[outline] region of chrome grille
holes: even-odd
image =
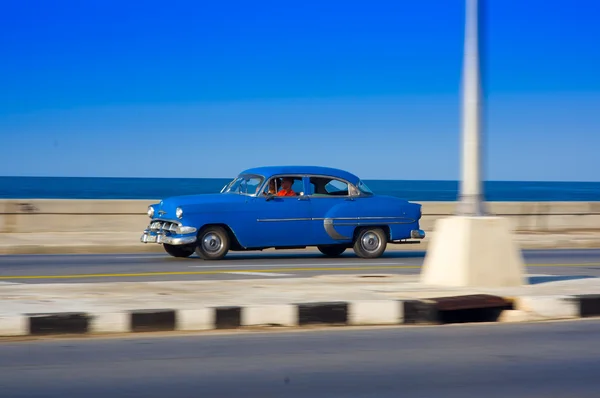
[[[153,220],[150,224],[148,229],[152,231],[166,231],[175,232],[179,226],[178,223],[167,221],[157,220]]]

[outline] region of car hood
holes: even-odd
[[[182,208],[185,214],[194,213],[202,211],[216,211],[227,208],[231,208],[243,203],[248,199],[249,196],[233,194],[222,194],[208,194],[186,195],[169,197],[162,200],[157,204],[154,205],[155,211],[155,217],[160,218],[175,218],[175,212],[178,206]]]

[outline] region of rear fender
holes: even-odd
[[[325,230],[331,239],[341,242],[352,242],[358,229],[362,227],[382,227],[390,238],[392,226],[401,225],[413,225],[416,221],[417,213],[404,203],[399,206],[397,202],[395,203],[388,201],[378,201],[374,198],[365,200],[357,206],[357,203],[352,201],[346,201],[332,208],[327,212],[323,221]]]

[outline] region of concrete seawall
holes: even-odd
[[[0,234],[37,233],[77,233],[140,232],[147,226],[149,219],[146,213],[147,206],[158,201],[150,200],[0,200]],[[600,231],[600,202],[487,202],[490,213],[510,218],[516,232],[540,232],[553,233],[587,231]],[[435,220],[453,214],[456,202],[420,202],[423,206],[422,228],[427,232],[433,231]]]
[[[108,253],[134,253],[151,252],[165,254],[161,245],[143,245],[139,240],[142,231],[148,225],[149,219],[146,213],[147,206],[158,201],[150,199],[146,200],[0,200],[0,254]],[[600,202],[492,202],[487,204],[491,213],[508,217],[512,222],[519,245],[525,249],[564,248],[600,248]],[[435,233],[434,226],[437,219],[451,215],[455,208],[456,202],[421,202],[423,206],[422,227],[428,235],[419,245],[391,245],[388,250],[427,250],[429,241]]]

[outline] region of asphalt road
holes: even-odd
[[[134,254],[130,255],[118,254],[96,255],[12,255],[0,256],[0,283],[68,283],[124,281],[207,280],[266,278],[305,277],[330,273],[380,274],[385,273],[414,274],[419,273],[424,259],[425,251],[389,251],[380,259],[366,260],[356,257],[351,251],[338,258],[330,259],[314,252],[280,252],[272,253],[232,253],[223,260],[214,262],[201,260],[195,257],[184,259],[173,258],[162,254]],[[596,249],[582,250],[525,250],[524,255],[528,268],[528,273],[550,275],[600,276],[600,250]]]
[[[0,395],[7,398],[34,397],[46,398],[79,397],[93,398],[151,397],[262,397],[356,398],[361,397],[445,397],[578,398],[597,397],[600,390],[598,343],[600,320],[528,324],[463,325],[436,327],[404,327],[363,330],[344,329],[320,331],[173,337],[136,337],[117,339],[53,340],[0,344]]]

